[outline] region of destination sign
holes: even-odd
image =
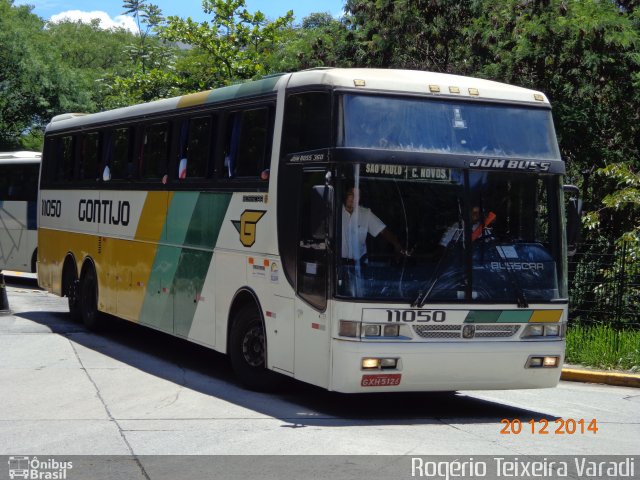
[[[408,180],[420,180],[436,182],[451,182],[451,170],[447,168],[394,165],[367,163],[365,167],[363,175],[369,177],[375,177],[390,178]]]

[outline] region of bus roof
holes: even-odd
[[[0,164],[30,163],[37,163],[41,161],[41,153],[33,151],[18,151],[14,152],[0,152]]]
[[[48,132],[146,116],[188,107],[218,103],[276,92],[279,82],[285,82],[288,87],[321,86],[379,92],[419,94],[432,97],[463,98],[490,101],[499,101],[536,104],[550,106],[547,97],[541,92],[483,79],[446,74],[413,70],[374,69],[355,68],[351,69],[333,68],[318,68],[291,73],[270,76],[259,80],[223,87],[218,89],[131,106],[93,114],[68,113],[56,116],[47,127]]]

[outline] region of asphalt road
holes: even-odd
[[[172,337],[121,321],[98,336],[66,318],[66,300],[38,290],[33,280],[5,277],[12,315],[0,316],[0,455],[36,454],[59,455],[282,455],[529,455],[640,454],[640,389],[566,382],[553,389],[540,390],[461,392],[454,394],[378,394],[350,396],[328,392],[293,381],[277,394],[262,394],[244,390],[235,382],[227,357]],[[578,422],[575,434],[558,432],[559,419],[586,420],[583,434]],[[524,424],[521,433],[504,434],[502,419],[519,420]],[[595,419],[598,432],[585,429]],[[540,432],[546,420],[549,424],[546,434]],[[534,434],[528,421],[534,419]]]

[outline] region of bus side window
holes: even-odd
[[[132,142],[131,139],[131,129],[128,127],[123,127],[110,130],[106,132],[104,140],[105,146],[104,163],[102,171],[102,181],[129,179],[133,177],[134,173],[134,166],[130,155]]]
[[[164,180],[167,174],[168,162],[169,128],[169,123],[164,122],[145,126],[143,133],[142,143],[140,147],[140,167],[141,177],[144,179]]]
[[[180,129],[178,161],[178,179],[195,178],[205,178],[211,152],[213,119],[210,115],[205,117],[199,117],[183,120]]]
[[[8,196],[9,192],[10,178],[10,165],[0,165],[0,201],[4,201],[9,199]]]
[[[14,201],[23,200],[23,192],[25,181],[21,167],[17,165],[10,165],[7,172],[6,172],[8,179],[7,200]]]
[[[224,161],[226,176],[230,178],[239,177],[248,177],[259,178],[262,172],[269,168],[269,153],[270,125],[270,109],[265,107],[231,113],[228,117],[227,122],[226,139]]]
[[[99,158],[101,143],[101,134],[96,132],[85,134],[82,138],[82,144],[80,160],[80,179],[91,180],[96,180],[99,176],[98,174]]]
[[[74,177],[75,138],[70,135],[58,139],[57,157],[56,168],[53,175],[53,179],[57,181],[72,180]]]
[[[285,118],[283,127],[282,146],[282,155],[298,152],[301,152],[327,148],[331,145],[331,95],[327,92],[305,92],[291,95],[287,98],[285,106]]]

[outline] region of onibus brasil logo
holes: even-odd
[[[72,462],[68,461],[60,461],[50,458],[43,460],[38,459],[38,457],[18,456],[10,456],[8,461],[9,467],[9,476],[12,480],[17,478],[39,480],[62,480],[67,479],[67,471],[73,468]]]

